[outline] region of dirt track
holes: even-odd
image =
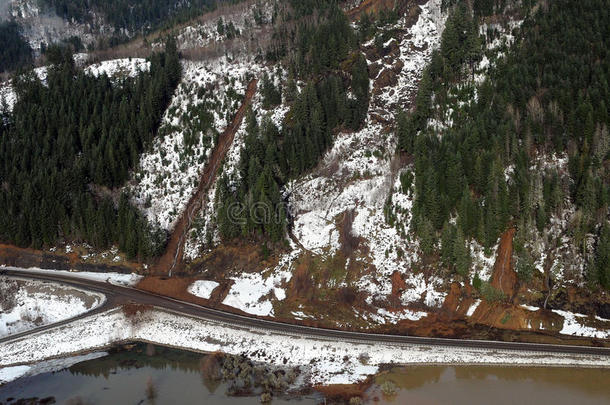
[[[512,264],[513,240],[515,232],[515,228],[511,228],[504,233],[501,237],[498,249],[496,263],[495,261],[494,270],[491,280],[491,285],[495,288],[502,291],[510,300],[514,296],[517,279],[517,277]]]
[[[190,199],[186,208],[179,219],[170,236],[165,252],[153,267],[154,274],[172,274],[182,269],[183,263],[183,252],[186,237],[192,223],[192,220],[202,207],[203,201],[210,187],[215,180],[220,165],[233,142],[235,135],[241,124],[248,106],[256,93],[257,85],[257,80],[253,79],[248,85],[244,100],[232,121],[221,135],[201,176],[199,185],[195,193]]]

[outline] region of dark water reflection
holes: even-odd
[[[58,404],[74,402],[77,398],[85,404],[152,404],[156,405],[169,404],[247,404],[260,403],[258,397],[233,397],[226,395],[227,385],[223,383],[204,378],[200,370],[200,361],[205,355],[154,346],[136,345],[130,351],[120,350],[101,358],[80,363],[62,371],[23,378],[0,388],[0,403],[6,403],[8,398],[39,398],[54,397]],[[300,404],[305,405],[319,403],[319,398],[286,398],[274,399],[273,404]],[[149,379],[152,383],[156,395],[152,401],[147,398],[147,387]]]

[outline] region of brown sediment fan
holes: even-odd
[[[215,181],[220,165],[233,142],[235,135],[239,128],[245,115],[247,108],[256,92],[257,86],[257,80],[253,79],[248,85],[244,100],[232,121],[227,127],[220,137],[202,174],[199,185],[195,193],[190,199],[186,208],[181,215],[169,238],[165,253],[163,255],[152,268],[152,273],[170,275],[180,272],[183,267],[183,261],[184,245],[193,219],[202,207],[204,199],[210,187]]]

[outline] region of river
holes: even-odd
[[[247,404],[260,403],[259,396],[233,396],[228,394],[230,384],[208,379],[201,373],[201,361],[206,355],[149,345],[137,344],[112,350],[104,357],[79,363],[63,370],[19,379],[0,388],[0,404],[11,404],[17,399],[52,397],[59,404],[208,404]],[[472,366],[409,366],[388,369],[374,378],[374,382],[364,393],[365,403],[378,404],[494,404],[576,404],[581,405],[610,403],[610,369]],[[323,404],[323,397],[317,392],[310,392],[275,397],[272,404]],[[155,394],[150,397],[150,386]]]

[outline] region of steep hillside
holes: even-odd
[[[151,0],[147,1],[119,0],[6,0],[0,7],[0,22],[7,21],[17,24],[23,36],[38,57],[51,44],[71,44],[78,52],[82,49],[105,49],[127,41],[137,36],[151,33],[163,28],[170,28],[181,22],[187,21],[213,9],[229,0]]]
[[[610,326],[610,215],[608,45],[610,16],[602,0],[541,2],[436,0],[323,2],[312,0],[250,0],[229,4],[113,48],[76,57],[80,63],[116,55],[152,55],[147,59],[105,61],[81,69],[70,63],[37,69],[35,75],[14,78],[0,89],[10,102],[3,114],[0,150],[4,157],[0,180],[4,191],[0,207],[11,214],[0,222],[1,241],[43,249],[77,245],[80,257],[120,251],[146,266],[142,288],[189,299],[203,291],[197,302],[242,313],[316,325],[393,333],[545,341],[573,338],[608,339]],[[166,14],[143,15],[111,24],[132,33],[148,26],[144,21],[167,21]],[[82,2],[53,2],[81,24],[89,24],[93,15],[68,7]],[[76,101],[37,104],[36,93],[57,101],[63,93],[83,94],[82,106]],[[130,2],[95,3],[100,15]],[[30,161],[17,150],[43,157],[44,166]],[[78,196],[76,205],[62,197],[61,189]],[[177,41],[166,54],[162,53],[168,35]],[[100,97],[97,104],[85,97],[89,87]],[[56,123],[43,131],[43,123],[54,117]],[[47,185],[46,172],[60,187]],[[70,157],[70,164],[58,158],[60,151]],[[45,133],[39,143],[33,134]],[[59,180],[54,170],[67,174]]]

